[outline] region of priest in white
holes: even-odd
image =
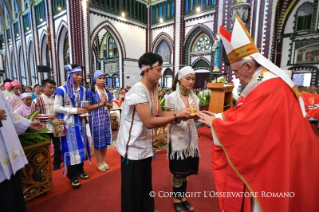
[[[0,129],[0,211],[3,212],[22,211],[26,211],[22,188],[19,173],[18,171],[24,167],[28,162],[20,142],[18,138],[18,134],[22,134],[28,128],[37,130],[41,130],[45,125],[39,122],[35,121],[31,122],[30,120],[24,118],[17,114],[12,112],[11,106],[9,105],[1,92],[0,93],[0,122],[1,120]]]

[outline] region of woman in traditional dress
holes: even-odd
[[[194,211],[194,209],[190,203],[186,199],[186,189],[188,180],[188,176],[198,173],[199,157],[200,156],[198,146],[198,136],[194,119],[189,119],[186,121],[182,121],[179,123],[169,124],[168,129],[168,143],[169,141],[168,149],[169,165],[170,171],[173,175],[172,178],[173,192],[174,196],[173,199],[175,210],[179,212],[184,211],[183,206],[189,211]],[[197,109],[199,106],[199,98],[193,93],[192,88],[195,82],[195,71],[190,67],[188,66],[180,69],[173,83],[172,89],[174,90],[167,98],[165,102],[165,107],[168,112],[172,110],[177,111],[186,108],[191,108],[192,103]]]
[[[90,111],[90,115],[89,119],[92,137],[94,145],[94,156],[96,157],[98,170],[104,172],[111,167],[105,163],[105,158],[107,151],[107,145],[111,145],[112,140],[112,136],[110,114],[110,110],[109,110],[112,106],[113,95],[109,91],[104,88],[106,77],[105,79],[105,74],[102,70],[97,70],[94,74],[93,83],[90,92],[88,90],[87,99],[90,103],[88,109]]]

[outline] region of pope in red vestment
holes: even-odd
[[[199,121],[211,126],[214,140],[212,146],[212,166],[219,204],[222,211],[229,212],[254,212],[258,211],[271,212],[288,212],[319,211],[319,143],[307,119],[303,101],[296,87],[286,73],[273,64],[260,54],[240,19],[236,16],[234,27],[233,36],[221,27],[220,31],[225,49],[236,78],[239,78],[241,83],[247,85],[241,95],[244,99],[240,105],[219,114],[208,113],[199,113]]]
[[[222,146],[213,145],[213,151],[212,156],[214,177],[217,191],[254,192],[263,211],[319,211],[319,204],[315,204],[319,197],[319,169],[319,149],[318,142],[307,119],[302,116],[298,102],[293,92],[281,79],[275,78],[264,82],[257,86],[245,99],[243,104],[229,110],[224,113],[225,120],[215,118],[212,124]],[[219,198],[221,208],[227,207],[229,211],[239,211],[245,199],[241,198]],[[276,194],[291,195],[288,197],[277,197]],[[248,209],[243,211],[252,211]]]

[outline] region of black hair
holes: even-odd
[[[172,84],[172,90],[175,91],[176,91],[176,85],[179,80],[178,81],[178,76],[176,75]]]
[[[91,85],[91,91],[95,93],[96,93],[95,88],[96,82],[94,82],[94,79]],[[103,88],[105,88],[106,87],[104,83]],[[107,77],[104,75],[103,75],[103,76]],[[102,76],[102,75],[101,74],[101,76]]]
[[[5,84],[7,82],[12,82],[12,80],[7,78],[8,79],[6,79],[2,82]]]
[[[42,87],[41,86],[40,84],[35,84],[34,87],[34,89],[38,86]]]
[[[142,68],[143,65],[148,65],[150,66],[158,61],[159,65],[162,65],[163,63],[162,57],[158,54],[150,52],[146,52],[148,53],[144,53],[139,59],[138,64],[139,68]],[[144,73],[144,71],[139,75],[144,76],[145,71]]]
[[[42,87],[48,86],[47,85],[47,84],[51,84],[55,86],[56,86],[56,84],[54,80],[50,79],[46,79],[42,81]]]

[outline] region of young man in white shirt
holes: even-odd
[[[32,112],[36,111],[36,110],[40,112],[40,114],[44,114],[48,116],[50,119],[54,118],[56,114],[54,112],[54,92],[56,88],[56,82],[50,79],[45,79],[47,80],[43,80],[42,85],[43,89],[43,93],[35,99],[33,101],[31,106],[32,108]],[[54,153],[53,170],[57,170],[61,168],[60,167],[62,160],[61,155],[61,151],[60,138],[58,137],[54,137],[53,134],[53,124],[50,122],[46,124],[46,128],[50,130],[49,134],[47,134],[51,137],[54,147]]]
[[[162,111],[158,101],[158,82],[162,75],[162,59],[160,55],[153,53],[145,53],[139,60],[138,64],[141,70],[141,80],[133,86],[125,96],[125,100],[122,107],[122,115],[120,127],[116,143],[116,147],[121,156],[121,212],[139,212],[143,211],[148,212],[154,212],[154,198],[149,195],[152,190],[152,174],[151,165],[153,153],[153,128],[157,128],[172,122],[189,118],[190,109],[186,108],[180,111],[164,112]]]

